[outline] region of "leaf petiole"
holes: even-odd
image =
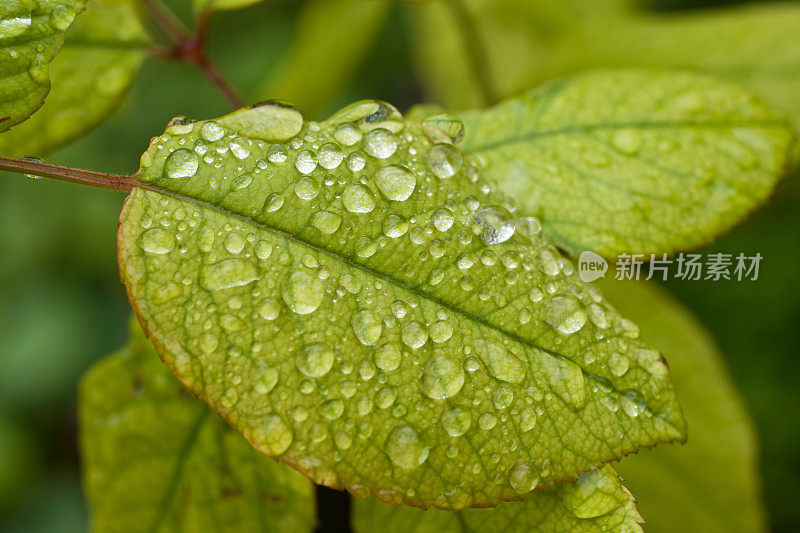
[[[135,179],[135,175],[127,176],[103,173],[51,164],[35,160],[0,157],[0,170],[24,174],[36,177],[48,178],[113,190],[129,191],[133,188],[142,185]]]

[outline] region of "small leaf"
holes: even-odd
[[[135,310],[161,355],[185,385],[209,403],[263,453],[281,457],[317,482],[363,495],[373,492],[388,501],[452,508],[492,505],[528,492],[510,484],[511,472],[522,462],[539,476],[542,489],[642,447],[683,438],[684,424],[661,356],[637,339],[637,330],[577,278],[573,267],[539,231],[538,221],[509,213],[506,198],[485,185],[471,156],[442,140],[447,134],[405,119],[388,104],[372,101],[355,103],[322,123],[304,122],[298,112],[274,103],[243,109],[214,121],[176,122],[150,144],[137,177],[143,185],[132,192],[120,220],[120,271]],[[631,361],[626,374],[611,373],[605,362],[614,353]]]
[[[41,106],[50,88],[49,65],[60,49],[64,40],[64,33],[78,13],[83,10],[86,0],[10,0],[0,5],[0,41],[6,50],[0,60],[0,133],[25,120]]]
[[[437,510],[424,511],[406,506],[391,506],[372,498],[365,500],[355,500],[353,507],[353,528],[355,533],[371,533],[377,531],[388,533],[459,533],[467,531],[502,531],[512,533],[541,533],[562,532],[587,533],[611,531],[640,532],[642,520],[636,509],[634,498],[620,483],[620,479],[609,465],[578,476],[577,482],[562,484],[550,491],[535,491],[523,502],[502,503],[492,509],[468,509],[452,512]]]
[[[0,137],[0,153],[10,156],[44,155],[70,143],[95,127],[112,113],[129,89],[145,56],[149,41],[137,17],[135,1],[130,0],[92,0],[85,11],[67,31],[63,48],[51,65],[52,90],[44,104],[31,118]]]
[[[80,389],[79,413],[85,485],[92,512],[93,529],[97,531],[198,531],[212,529],[216,531],[312,531],[314,522],[313,487],[305,478],[256,452],[243,438],[209,410],[205,404],[187,394],[156,355],[152,345],[144,338],[138,324],[132,324],[129,346],[98,363],[84,376]]]
[[[485,161],[484,172],[519,203],[520,211],[541,216],[546,232],[561,246],[576,254],[587,249],[611,257],[621,253],[652,253],[688,249],[704,244],[732,227],[767,197],[785,167],[794,132],[789,124],[773,114],[750,93],[706,76],[688,73],[641,70],[611,70],[566,79],[484,111],[463,114],[466,129],[464,148]]]
[[[316,0],[305,3],[298,17],[296,35],[280,63],[271,70],[268,77],[256,91],[256,101],[279,98],[290,100],[303,108],[312,117],[331,105],[352,80],[356,70],[364,61],[384,26],[392,6],[390,1]]]
[[[756,437],[742,400],[726,371],[721,355],[708,333],[687,310],[657,286],[642,283],[603,281],[600,287],[618,309],[638,321],[643,337],[662,350],[668,360],[687,420],[692,430],[691,437],[685,445],[644,451],[621,462],[618,468],[638,498],[649,532],[697,531],[710,532],[758,532],[767,530],[761,498]]]

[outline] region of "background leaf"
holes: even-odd
[[[598,67],[665,67],[699,69],[746,85],[800,126],[800,103],[795,96],[800,89],[800,36],[795,30],[800,24],[800,6],[792,2],[763,2],[712,9],[657,13],[646,8],[654,2],[573,0],[530,2],[526,0],[463,0],[464,4],[477,28],[476,32],[487,52],[488,70],[500,97],[512,96],[555,78]],[[422,77],[432,99],[452,109],[463,109],[485,105],[467,54],[463,35],[445,2],[413,7],[415,54]]]
[[[378,531],[389,533],[459,533],[467,531],[543,532],[567,531],[576,533],[610,531],[641,532],[641,518],[636,509],[633,496],[620,484],[620,479],[609,465],[579,476],[576,482],[563,484],[550,491],[535,491],[523,502],[502,503],[492,509],[466,509],[454,512],[432,509],[425,511],[406,506],[390,506],[374,498],[353,501],[353,529],[355,533],[372,533]]]
[[[313,117],[328,107],[338,94],[350,84],[357,69],[366,58],[380,33],[391,9],[390,1],[313,0],[305,4],[299,14],[293,39],[278,65],[274,67],[256,91],[256,100],[282,99],[293,102]]]
[[[375,491],[382,499],[451,508],[493,504],[563,480],[643,446],[683,438],[683,421],[660,355],[638,340],[635,326],[605,306],[601,296],[579,282],[573,268],[540,233],[536,219],[515,219],[503,206],[507,199],[484,184],[471,158],[450,144],[441,129],[406,121],[388,104],[360,101],[323,123],[308,123],[292,108],[270,105],[241,110],[214,121],[174,122],[143,156],[138,178],[145,186],[132,191],[120,221],[120,269],[134,307],[158,351],[185,385],[207,401],[263,453],[282,457],[317,482],[363,494]],[[509,482],[514,471],[525,471],[524,482]]]
[[[85,485],[92,510],[93,529],[97,531],[192,531],[212,529],[216,531],[311,531],[314,523],[313,487],[303,476],[257,453],[243,438],[209,410],[204,403],[190,396],[173,377],[135,323],[131,326],[131,340],[126,348],[96,364],[82,380],[79,409]]]
[[[463,114],[466,127],[464,148],[484,160],[484,172],[519,204],[520,211],[541,217],[546,231],[561,246],[576,254],[587,249],[611,257],[621,253],[655,253],[688,249],[704,244],[729,229],[766,198],[785,169],[794,130],[748,92],[708,77],[689,73],[642,70],[610,70],[565,79],[483,111]]]
[[[649,532],[697,531],[712,532],[753,532],[766,530],[757,461],[758,450],[752,425],[741,399],[729,377],[714,342],[688,311],[655,285],[630,282],[603,281],[599,286],[614,305],[622,312],[636,320],[644,338],[662,350],[669,363],[692,435],[685,445],[646,450],[622,461],[618,468],[636,495]]]
[[[63,48],[50,67],[53,88],[46,102],[27,122],[0,136],[0,154],[11,156],[44,155],[71,142],[95,127],[114,111],[130,87],[144,58],[149,41],[138,20],[135,3],[131,0],[92,0],[85,11],[67,31]]]
[[[49,65],[63,44],[64,33],[78,13],[84,9],[85,0],[11,0],[0,5],[0,42],[6,50],[0,60],[0,132],[5,131],[27,118],[42,105],[50,88]]]
[[[206,9],[214,11],[231,10],[244,8],[253,5],[262,1],[263,0],[191,0],[196,10],[202,10]]]

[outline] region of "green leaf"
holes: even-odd
[[[241,9],[253,5],[262,1],[263,0],[192,0],[194,8],[199,11],[207,9],[213,11],[232,10]]]
[[[501,97],[512,96],[555,78],[601,67],[664,67],[702,70],[747,86],[800,127],[800,49],[800,6],[792,2],[763,2],[711,9],[667,13],[647,12],[648,2],[609,0],[563,0],[531,2],[527,0],[468,0],[463,2],[476,28],[476,35],[485,51],[488,63],[481,68],[487,71]],[[446,3],[433,3],[413,10],[412,40],[417,64],[432,98],[452,109],[465,109],[485,104],[466,50],[464,34]]]
[[[484,172],[517,202],[521,211],[541,217],[546,231],[559,245],[576,254],[587,249],[611,257],[621,253],[653,253],[694,248],[727,231],[767,197],[784,170],[793,137],[792,125],[776,116],[747,91],[699,74],[648,70],[610,70],[565,79],[483,111],[464,114],[466,133],[463,147],[484,161]]]
[[[353,528],[355,533],[371,533],[379,530],[388,533],[460,533],[468,531],[491,531],[544,533],[561,532],[585,533],[608,531],[641,532],[641,518],[636,509],[634,498],[620,483],[620,479],[609,465],[578,476],[577,482],[561,484],[551,491],[535,491],[523,502],[500,503],[496,508],[453,511],[431,510],[425,511],[406,506],[390,506],[374,498],[363,500],[355,500],[353,506]]]
[[[124,349],[96,364],[81,381],[79,402],[80,436],[84,469],[84,482],[92,513],[94,531],[312,531],[314,523],[313,487],[305,478],[256,452],[243,438],[209,410],[205,404],[187,394],[160,360],[137,324],[132,323],[130,343]]]
[[[300,13],[295,36],[288,50],[284,53],[282,62],[271,71],[268,77],[256,91],[256,100],[282,98],[293,102],[301,107],[311,116],[315,116],[332,102],[352,80],[356,70],[363,62],[382,29],[391,9],[391,2],[380,1],[326,0],[316,0],[305,3]]]
[[[543,489],[644,446],[684,438],[684,425],[666,369],[657,353],[638,340],[636,327],[605,305],[601,295],[579,281],[572,266],[540,232],[536,219],[517,219],[504,206],[508,200],[485,184],[472,158],[447,142],[447,136],[434,126],[406,121],[388,103],[357,102],[322,123],[304,122],[298,111],[274,103],[243,109],[214,121],[176,121],[145,151],[135,187],[120,218],[119,266],[134,309],[160,354],[186,386],[212,406],[262,452],[282,458],[320,483],[365,495],[372,491],[388,501],[452,508],[493,505],[503,499],[517,498],[537,484]],[[613,353],[631,363],[627,374],[613,373],[606,364]],[[529,485],[508,482],[516,468],[530,471]]]
[[[64,33],[78,13],[83,10],[86,0],[7,0],[0,7],[0,43],[4,51],[0,60],[0,133],[25,120],[41,106],[50,88],[49,65],[60,49],[64,40]]]
[[[609,299],[619,310],[637,321],[643,337],[663,351],[668,360],[691,432],[689,443],[679,447],[665,447],[644,451],[623,461],[618,468],[637,497],[649,532],[695,531],[728,533],[765,531],[766,527],[761,500],[756,436],[742,401],[727,373],[719,352],[710,336],[693,318],[688,311],[657,286],[643,283],[604,281],[600,286]]]
[[[64,46],[50,67],[53,88],[44,105],[27,121],[0,137],[0,153],[11,156],[44,155],[70,143],[98,125],[113,112],[129,89],[145,56],[149,41],[137,17],[136,4],[133,0],[92,0],[85,11],[67,31]]]

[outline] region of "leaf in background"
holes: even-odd
[[[390,501],[451,508],[495,504],[502,499],[518,498],[536,486],[545,488],[644,446],[684,438],[683,421],[661,356],[638,340],[636,327],[606,306],[600,294],[584,285],[531,218],[517,219],[506,209],[507,199],[484,184],[471,157],[457,149],[437,126],[406,121],[388,104],[370,101],[353,104],[322,123],[305,123],[297,110],[275,104],[243,109],[216,120],[191,123],[177,119],[144,153],[138,178],[144,187],[133,189],[120,220],[119,264],[133,307],[162,357],[188,388],[203,398],[263,453],[281,457],[317,482]],[[609,358],[626,363],[608,369]]]
[[[294,38],[281,62],[272,69],[268,76],[255,92],[255,100],[285,99],[298,105],[311,116],[315,116],[329,105],[351,82],[356,70],[365,60],[382,29],[393,4],[386,1],[314,0],[306,3],[300,11]]]
[[[792,118],[795,126],[800,127],[800,33],[800,6],[792,2],[776,2],[669,13],[648,12],[636,1],[563,0],[531,2],[527,0],[469,0],[464,2],[476,27],[476,35],[485,49],[488,62],[484,67],[490,74],[500,97],[512,96],[554,78],[600,67],[665,67],[700,69],[746,85],[778,110]],[[463,109],[484,105],[479,87],[465,51],[464,38],[444,2],[414,8],[413,42],[418,66],[432,99],[452,109]]]
[[[454,512],[433,509],[425,511],[407,506],[390,506],[374,498],[354,500],[352,524],[355,533],[373,533],[377,531],[388,533],[461,533],[467,531],[500,531],[512,533],[546,533],[559,532],[586,533],[613,531],[621,531],[630,533],[641,532],[641,518],[636,509],[634,498],[620,483],[620,479],[610,465],[579,475],[576,482],[562,484],[550,491],[536,491],[530,494],[524,502],[504,502],[491,509],[466,509]]]
[[[483,170],[501,189],[515,199],[521,212],[541,217],[546,232],[561,246],[575,254],[587,249],[611,257],[621,253],[654,253],[688,249],[707,243],[736,224],[767,197],[784,170],[794,133],[790,124],[776,116],[749,92],[700,74],[647,70],[610,70],[565,79],[483,111],[463,114],[466,130],[463,148],[484,161]]]
[[[6,0],[0,7],[0,41],[3,51],[0,61],[0,133],[5,131],[24,120],[42,105],[50,88],[49,65],[62,46],[65,31],[85,5],[86,0]]]
[[[203,403],[187,394],[160,360],[137,324],[132,324],[130,344],[122,350],[96,364],[84,377],[80,387],[79,414],[85,486],[92,512],[93,530],[98,531],[287,531],[312,531],[314,523],[313,487],[304,477],[256,452],[238,433],[232,430]]]
[[[688,311],[657,286],[643,283],[604,281],[598,285],[618,309],[638,322],[643,337],[663,351],[668,361],[692,436],[685,445],[644,451],[623,461],[618,468],[636,495],[649,532],[695,531],[729,533],[761,532],[766,528],[760,493],[757,445],[753,427],[734,385],[729,378],[714,342]]]
[[[63,48],[50,67],[53,88],[46,102],[27,122],[0,136],[0,154],[11,156],[44,155],[72,142],[98,125],[114,111],[130,87],[144,58],[149,41],[138,20],[135,3],[131,0],[92,0],[85,11],[67,31]]]
[[[199,11],[206,9],[213,11],[232,10],[245,8],[260,2],[263,0],[192,0],[192,3],[195,9]]]

